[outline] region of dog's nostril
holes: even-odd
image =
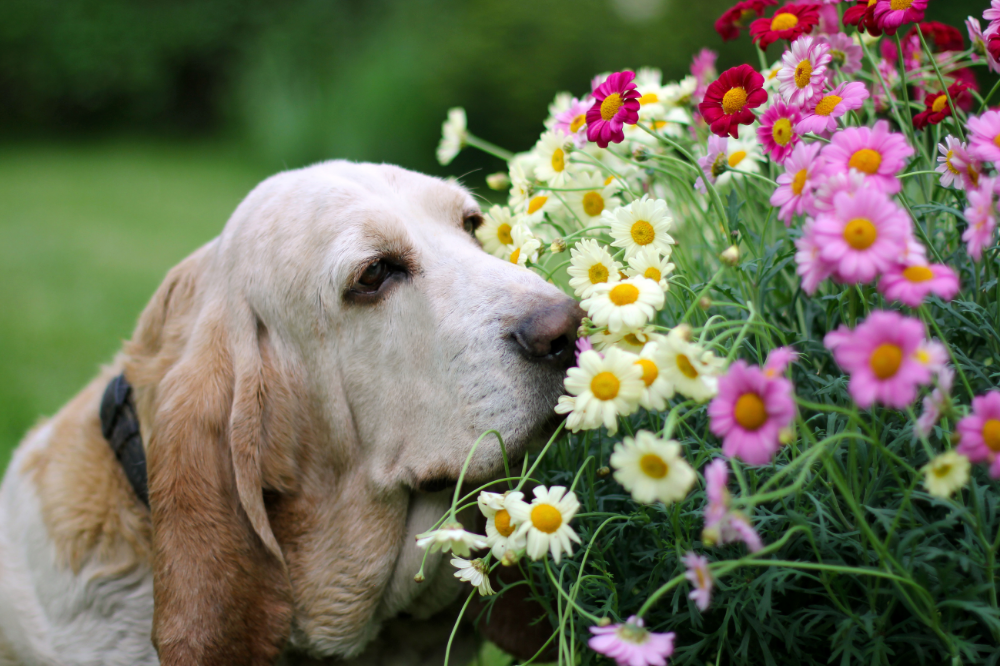
[[[532,360],[552,361],[562,364],[573,357],[572,350],[576,339],[576,335],[583,313],[575,301],[566,299],[533,311],[521,320],[515,328],[512,335],[524,354]]]

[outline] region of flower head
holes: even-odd
[[[642,249],[653,248],[666,255],[670,254],[674,241],[668,232],[674,223],[664,199],[651,199],[647,194],[624,207],[618,208],[611,212],[605,211],[603,217],[610,226],[610,234],[614,239],[612,246],[625,249],[626,259],[631,259]]]
[[[992,243],[993,235],[997,225],[995,208],[993,200],[994,194],[994,178],[982,177],[978,188],[969,189],[966,194],[969,205],[964,212],[968,225],[961,238],[967,243],[967,251],[970,256],[977,261],[981,260],[983,249]]]
[[[882,32],[881,28],[877,24],[874,15],[876,0],[857,0],[855,6],[846,9],[843,16],[843,22],[845,26],[851,25],[856,27],[860,33],[867,33],[874,37],[881,36]]]
[[[511,518],[518,526],[516,532],[519,538],[526,538],[526,553],[533,560],[541,559],[549,551],[555,563],[559,564],[562,552],[572,556],[572,542],[580,543],[579,537],[569,524],[579,509],[579,503],[574,493],[561,486],[553,486],[547,490],[544,486],[536,486],[533,491],[535,497],[530,504],[519,499],[515,500],[509,497],[505,505],[510,513]]]
[[[482,244],[484,250],[496,256],[501,257],[507,253],[507,246],[514,242],[511,233],[517,222],[508,208],[494,205],[485,213],[483,224],[478,227],[475,232],[477,238]]]
[[[809,295],[813,295],[820,284],[834,273],[834,265],[822,259],[821,253],[822,247],[815,232],[815,221],[809,218],[803,228],[803,235],[795,241],[796,250],[795,259],[797,266],[797,273],[802,279],[802,288]]]
[[[800,143],[792,151],[784,163],[785,172],[777,177],[778,185],[770,199],[771,206],[780,207],[778,216],[788,227],[795,215],[814,214],[813,199],[816,175],[824,170],[819,155],[823,144],[817,143]]]
[[[635,76],[634,72],[628,70],[610,74],[607,79],[593,90],[594,103],[586,114],[588,140],[597,143],[599,147],[606,148],[610,142],[619,143],[624,139],[623,124],[634,124],[638,121],[639,101],[640,95],[633,80]]]
[[[590,98],[586,96],[582,99],[573,98],[568,108],[555,114],[555,122],[552,129],[571,137],[576,147],[581,148],[585,147],[587,140],[587,124],[586,115],[592,104]]]
[[[637,276],[615,283],[603,283],[594,285],[594,289],[590,296],[582,301],[581,305],[587,312],[593,322],[598,326],[606,326],[613,334],[625,329],[635,329],[643,326],[652,319],[656,312],[663,307],[665,298],[664,293],[657,283],[647,278]]]
[[[532,152],[536,159],[534,172],[536,178],[554,187],[565,187],[575,169],[575,165],[568,160],[568,154],[572,140],[570,136],[557,131],[547,131],[541,135]]]
[[[974,52],[973,59],[975,60],[977,56],[982,56],[986,58],[989,70],[995,73],[1000,73],[1000,63],[987,47],[987,39],[984,35],[978,19],[973,17],[969,16],[965,22],[971,46]]]
[[[659,352],[664,356],[660,370],[678,393],[698,401],[705,401],[715,396],[718,390],[718,377],[725,369],[725,360],[717,358],[713,353],[690,341],[688,330],[681,327],[676,327],[670,331],[668,335],[658,341]]]
[[[925,341],[924,324],[918,320],[890,311],[875,311],[852,331],[843,326],[827,334],[823,343],[831,349],[838,364],[850,374],[849,390],[858,407],[867,408],[877,401],[890,407],[902,409],[911,404],[915,398],[918,385],[927,385],[931,379],[931,370],[916,357]]]
[[[465,582],[469,582],[472,586],[477,588],[481,596],[488,596],[494,594],[489,579],[489,569],[481,559],[468,560],[460,558],[453,558],[450,563],[456,567],[455,577]]]
[[[780,376],[769,376],[759,368],[749,366],[741,360],[731,365],[727,374],[719,380],[719,393],[711,402],[708,409],[711,431],[723,439],[723,454],[732,457],[737,457],[752,465],[768,464],[780,446],[779,431],[791,423],[795,413],[791,382]]]
[[[780,93],[789,104],[796,106],[807,106],[821,95],[827,79],[827,67],[831,61],[828,44],[806,35],[796,39],[782,57],[782,66],[777,75]]]
[[[973,398],[970,414],[959,421],[957,425],[957,431],[960,437],[959,444],[956,451],[968,457],[971,462],[990,464],[990,476],[995,479],[1000,477],[1000,415],[1000,391],[993,390],[984,395]]]
[[[750,32],[753,40],[761,49],[765,49],[773,43],[779,40],[793,41],[802,35],[810,33],[815,25],[819,22],[819,6],[815,4],[790,4],[782,7],[770,18],[761,18],[754,21],[750,26]]]
[[[743,541],[751,552],[758,552],[762,547],[763,543],[745,515],[730,509],[730,495],[727,488],[729,466],[724,459],[716,459],[705,468],[706,494],[708,501],[704,512],[705,522],[702,534],[702,540],[706,545],[723,544]]]
[[[938,124],[952,114],[951,102],[949,102],[949,97],[957,104],[961,104],[963,99],[969,97],[968,86],[962,82],[956,82],[948,87],[947,93],[943,92],[929,93],[925,96],[925,110],[913,116],[913,124],[916,129],[924,129],[929,125]]]
[[[796,128],[801,118],[801,114],[798,107],[785,105],[781,100],[776,100],[760,118],[760,125],[757,130],[757,136],[765,151],[774,162],[781,163],[788,157],[799,142],[800,138]]]
[[[967,127],[969,131],[969,150],[972,155],[984,161],[993,162],[1000,162],[1000,111],[994,110],[989,110],[979,116],[970,116],[967,123]]]
[[[955,451],[946,451],[935,458],[922,468],[925,475],[924,484],[929,494],[941,498],[947,498],[966,485],[969,479],[971,466],[969,458]]]
[[[848,111],[861,108],[869,93],[862,82],[846,82],[840,84],[832,90],[816,97],[814,104],[809,104],[796,128],[799,133],[814,132],[812,133],[832,132],[837,129],[837,118],[844,116]]]
[[[827,43],[830,47],[831,67],[836,67],[842,73],[846,75],[854,74],[861,69],[861,62],[864,50],[849,36],[842,32],[836,32],[832,34],[823,34],[816,37],[819,41]]]
[[[443,525],[437,529],[416,536],[417,547],[428,549],[432,552],[449,550],[459,557],[468,557],[473,549],[481,549],[487,547],[486,539],[480,535],[470,533],[459,523],[451,522]]]
[[[444,166],[450,164],[467,142],[468,137],[466,115],[463,108],[457,107],[449,109],[447,117],[442,126],[442,137],[438,146],[436,154],[439,163]]]
[[[646,630],[642,619],[632,615],[626,623],[603,626],[593,626],[589,628],[593,636],[589,639],[588,646],[594,651],[614,659],[618,666],[666,666],[668,657],[673,654],[675,634],[671,632],[667,633],[654,633]]]
[[[660,347],[657,339],[652,339],[643,347],[635,363],[642,368],[642,379],[645,387],[639,399],[639,404],[646,409],[659,411],[666,408],[666,401],[674,395],[674,388],[667,378],[666,374],[660,370],[672,360],[666,358]]]
[[[776,0],[741,0],[723,13],[714,25],[716,32],[722,37],[723,41],[730,41],[739,37],[742,29],[746,28],[751,18],[762,15],[766,6],[778,4]]]
[[[508,259],[514,265],[525,266],[527,261],[537,262],[538,252],[542,245],[541,241],[536,238],[528,227],[524,224],[518,222],[511,230],[512,243],[506,247],[510,252]]]
[[[707,155],[698,159],[698,163],[704,175],[696,180],[695,187],[699,192],[708,192],[703,179],[707,179],[709,183],[715,184],[717,180],[726,170],[727,166],[729,137],[712,135],[707,140]]]
[[[681,559],[686,566],[685,578],[691,583],[694,588],[689,594],[689,598],[695,601],[698,608],[703,612],[707,610],[710,604],[711,592],[714,582],[708,567],[708,561],[706,557],[697,555],[690,551]]]
[[[893,35],[903,23],[919,22],[923,20],[928,0],[877,0],[874,9],[874,16],[877,26],[884,32]]]
[[[642,377],[642,368],[636,364],[637,356],[616,347],[610,347],[602,354],[593,350],[582,352],[579,356],[579,365],[568,369],[564,382],[566,389],[572,396],[568,401],[561,398],[556,407],[556,413],[571,413],[566,425],[573,431],[596,428],[603,424],[612,435],[617,431],[617,416],[630,414],[638,408],[638,401],[645,387]]]
[[[913,148],[908,145],[904,135],[890,132],[888,122],[880,119],[873,127],[848,127],[834,134],[830,143],[824,147],[822,154],[825,160],[827,173],[832,175],[836,173],[854,169],[864,174],[865,178],[876,184],[888,194],[896,194],[902,188],[896,175],[905,165],[908,158],[914,154]]]
[[[683,458],[680,445],[675,440],[663,440],[648,431],[639,431],[634,439],[627,436],[621,444],[617,444],[610,458],[610,465],[615,470],[614,477],[632,496],[637,502],[649,504],[658,501],[668,504],[685,498],[696,480],[696,473]]]
[[[585,299],[592,295],[598,284],[607,283],[617,283],[620,279],[621,264],[613,259],[607,248],[601,245],[595,239],[584,239],[577,243],[571,250],[571,257],[570,264],[567,270],[570,276],[569,286],[573,288],[576,296]]]
[[[940,154],[937,159],[938,163],[937,172],[942,173],[939,182],[944,187],[954,187],[960,189],[978,186],[981,169],[981,164],[969,154],[965,144],[949,134],[944,142],[938,145],[938,150]]]
[[[622,187],[614,177],[602,178],[599,174],[592,172],[583,172],[575,177],[571,182],[570,187],[573,191],[566,193],[567,203],[577,218],[587,227],[599,222],[605,210],[612,210],[618,206],[620,202],[616,195]]]
[[[763,77],[746,63],[725,71],[707,89],[704,101],[699,104],[699,111],[710,126],[713,133],[719,136],[730,136],[738,139],[738,126],[741,124],[750,125],[756,118],[751,110],[767,101],[767,94],[763,89]]]
[[[922,401],[922,412],[914,425],[914,430],[917,435],[923,437],[928,437],[933,427],[938,421],[942,413],[950,408],[951,402],[950,395],[954,377],[954,370],[946,366],[937,373],[937,387],[927,396]]]
[[[961,290],[957,274],[949,267],[943,264],[928,264],[918,263],[909,265],[898,264],[883,273],[879,281],[878,290],[890,301],[894,300],[915,308],[919,306],[929,294],[934,294],[946,301],[950,300]]]
[[[517,501],[523,499],[523,493],[516,492],[502,493],[480,492],[477,502],[486,520],[487,545],[496,559],[500,560],[507,551],[517,551],[525,548],[525,541],[514,536],[517,525],[512,520],[510,514],[505,505],[508,500]]]
[[[630,277],[641,276],[656,281],[660,288],[667,292],[669,285],[667,277],[675,268],[674,264],[669,262],[670,252],[662,256],[657,248],[646,246],[629,259],[629,264],[625,271],[626,275]]]

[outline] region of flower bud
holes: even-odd
[[[550,252],[553,254],[558,254],[565,251],[567,247],[566,241],[561,238],[558,238],[551,243],[550,248]]]
[[[603,617],[599,619],[598,624],[599,627],[604,627],[608,626],[612,623],[611,622],[610,618],[606,617]]]
[[[507,550],[501,559],[501,565],[507,567],[515,565],[518,561],[518,557],[517,553],[512,550]]]
[[[610,468],[606,466],[601,466],[603,467],[598,468],[596,472],[597,476],[601,478],[607,477],[611,472]]]
[[[423,574],[419,573],[414,576],[414,582],[419,583],[420,583],[424,582],[425,578]]]
[[[680,337],[685,341],[690,341],[693,337],[693,331],[690,325],[683,323],[672,329],[677,332]]]
[[[739,249],[737,245],[732,245],[724,251],[720,256],[720,260],[727,265],[731,266],[735,266],[739,263],[740,255]]]
[[[710,309],[713,304],[711,298],[707,296],[703,296],[703,297],[699,299],[698,305],[701,309],[706,310]]]
[[[644,147],[638,147],[633,150],[632,155],[633,159],[638,162],[642,162],[649,159],[649,151]]]
[[[487,185],[493,190],[498,191],[504,191],[509,189],[511,182],[507,173],[503,172],[499,172],[488,175],[486,178]]]
[[[786,445],[790,444],[796,440],[795,432],[791,427],[787,427],[783,428],[779,431],[779,440],[782,444]]]

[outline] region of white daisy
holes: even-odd
[[[602,215],[605,210],[613,210],[620,205],[620,200],[615,196],[620,189],[620,183],[612,176],[605,177],[594,171],[588,171],[574,176],[567,187],[574,188],[578,191],[566,192],[566,199],[567,203],[585,228],[598,224],[603,224]]]
[[[547,193],[538,193],[527,200],[519,212],[523,214],[525,223],[531,226],[537,225],[541,223],[545,214],[555,212],[560,208],[561,204],[557,198]]]
[[[665,86],[662,95],[664,104],[677,107],[682,106],[686,106],[691,103],[692,96],[696,90],[698,85],[697,79],[693,75],[689,75],[678,82],[674,83],[670,83]]]
[[[672,250],[673,238],[668,234],[673,221],[664,199],[650,199],[647,195],[627,205],[610,211],[606,210],[602,216],[604,223],[611,226],[610,234],[614,239],[612,246],[625,249],[626,258],[630,260],[643,248],[654,248],[662,254],[669,256]]]
[[[645,77],[641,81],[637,78],[637,90],[640,94],[639,103],[639,119],[644,122],[656,118],[661,118],[666,112],[669,104],[668,100],[672,91],[668,91],[660,82],[659,70],[649,70],[653,75]]]
[[[512,243],[506,247],[509,252],[508,260],[514,264],[525,266],[527,261],[537,262],[539,248],[542,246],[542,242],[534,237],[530,229],[524,224],[518,223],[511,230]]]
[[[487,544],[496,560],[500,560],[508,550],[519,551],[525,547],[524,540],[516,537],[514,533],[517,526],[512,520],[509,512],[505,507],[505,502],[509,500],[520,500],[524,497],[521,492],[493,493],[483,491],[479,494],[478,501],[479,507],[486,519]]]
[[[758,173],[760,164],[763,158],[755,132],[751,130],[746,130],[739,133],[741,138],[735,139],[730,137],[727,146],[726,164],[729,168],[722,172],[717,178],[715,184],[717,189],[726,189],[734,179],[743,179],[739,172],[752,173]]]
[[[458,578],[464,582],[468,582],[478,589],[481,596],[488,596],[494,594],[488,576],[489,571],[487,565],[480,559],[468,560],[460,558],[453,558],[450,563],[458,569],[454,574],[456,578]]]
[[[436,152],[437,158],[441,165],[448,165],[457,155],[466,144],[467,140],[467,123],[464,108],[457,107],[449,110],[446,121],[442,125],[442,137]]]
[[[629,260],[629,265],[625,272],[630,277],[641,276],[654,281],[665,291],[669,288],[667,277],[676,266],[668,261],[670,255],[669,248],[666,256],[662,256],[656,247],[646,245]]]
[[[613,333],[617,333],[624,329],[637,329],[643,327],[655,316],[655,312],[663,307],[665,298],[663,290],[652,280],[638,276],[615,283],[602,283],[595,286],[591,295],[580,303],[596,326],[606,326]]]
[[[606,349],[603,355],[593,350],[587,350],[580,354],[577,367],[569,368],[564,384],[567,391],[572,396],[572,400],[560,400],[556,407],[556,413],[570,414],[566,425],[573,431],[598,428],[603,424],[612,435],[617,431],[617,416],[632,414],[638,407],[638,401],[645,387],[642,378],[642,369],[634,362],[638,359],[635,355],[615,347]]]
[[[560,486],[554,486],[547,490],[544,486],[536,486],[533,491],[535,498],[530,505],[522,501],[508,501],[507,504],[512,517],[518,524],[517,532],[526,537],[527,543],[527,555],[534,560],[540,559],[549,551],[555,563],[559,564],[562,552],[572,556],[572,540],[580,544],[580,539],[569,524],[579,509],[579,504],[575,494]]]
[[[483,223],[475,232],[476,236],[482,244],[484,250],[495,256],[502,257],[508,252],[507,246],[513,243],[511,232],[517,222],[508,208],[495,205],[483,216]]]
[[[942,498],[947,498],[966,485],[970,477],[970,461],[966,456],[959,454],[954,451],[946,451],[936,457],[921,469],[925,474],[924,484],[929,494]]]
[[[670,331],[668,335],[659,340],[660,351],[663,355],[664,361],[660,369],[677,392],[697,401],[705,401],[715,396],[718,391],[718,376],[723,373],[725,366],[725,359],[719,359],[711,352],[690,341],[688,327],[676,327]]]
[[[456,555],[463,557],[468,557],[473,549],[481,549],[486,547],[486,540],[483,536],[471,533],[465,530],[461,524],[453,522],[444,524],[438,529],[417,535],[416,540],[417,546],[434,552],[438,550],[446,551],[450,550]]]
[[[768,99],[760,108],[765,110],[770,107],[774,100],[780,99],[779,90],[780,82],[777,76],[783,65],[780,59],[770,67],[760,72],[764,79],[763,89],[768,92]]]
[[[635,363],[642,368],[642,378],[644,385],[644,389],[638,403],[646,409],[660,411],[666,408],[666,401],[674,395],[674,389],[667,376],[660,368],[671,361],[665,356],[656,340],[651,340],[644,347]]]
[[[624,329],[616,333],[612,333],[606,330],[592,335],[590,340],[594,348],[599,351],[614,346],[638,355],[649,341],[660,337],[652,326],[645,326],[634,330]]]
[[[663,440],[648,431],[639,431],[635,438],[625,437],[623,443],[617,444],[610,458],[610,466],[615,470],[614,477],[632,496],[637,502],[649,504],[658,500],[666,504],[684,499],[696,481],[697,476],[689,464],[683,459],[681,446],[674,440]]]
[[[571,163],[568,156],[572,142],[571,137],[560,132],[549,131],[542,134],[532,151],[535,158],[535,177],[553,187],[561,188],[566,186],[573,172],[577,170],[577,166]]]
[[[518,154],[509,164],[509,174],[511,185],[508,201],[509,206],[514,210],[520,209],[533,195],[534,187],[532,180],[533,170],[530,154]]]
[[[574,294],[580,298],[587,298],[592,294],[598,284],[607,283],[617,283],[620,279],[620,272],[622,265],[614,260],[606,248],[593,239],[586,239],[577,243],[571,250],[571,261],[568,272],[571,277],[568,285],[574,289]]]

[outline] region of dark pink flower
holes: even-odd
[[[732,365],[727,374],[719,379],[719,391],[708,407],[711,431],[723,439],[723,454],[732,457],[737,457],[752,465],[767,465],[780,447],[779,432],[789,425],[794,417],[795,410],[791,381],[779,375],[770,376],[759,368],[739,360]]]
[[[951,268],[943,264],[917,264],[906,266],[900,264],[883,273],[879,281],[878,290],[890,301],[894,300],[915,308],[919,306],[929,294],[934,294],[946,301],[951,300],[960,290],[959,278]]]
[[[795,127],[802,118],[798,107],[787,105],[782,100],[776,100],[759,120],[760,124],[757,130],[757,136],[765,151],[772,160],[780,164],[790,155],[800,139]]]
[[[593,91],[595,102],[586,115],[588,140],[597,143],[599,147],[606,148],[610,142],[619,143],[624,140],[623,124],[634,124],[638,122],[639,99],[640,95],[636,88],[634,72],[627,70],[610,74],[607,79]]]
[[[993,390],[985,395],[976,397],[972,400],[971,413],[956,424],[961,441],[955,451],[968,457],[971,462],[980,463],[990,463],[990,476],[995,479],[1000,478],[1000,406],[1000,391]]]

